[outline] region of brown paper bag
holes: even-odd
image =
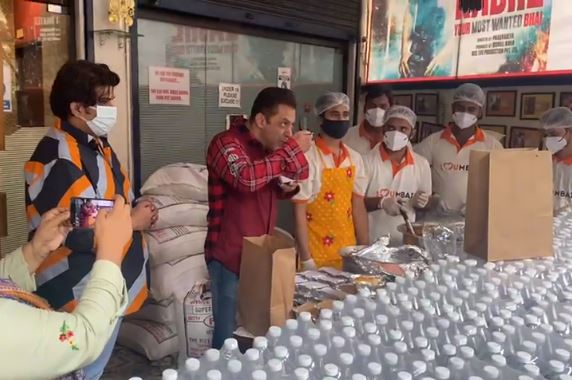
[[[293,307],[296,267],[296,255],[295,244],[291,237],[279,231],[275,231],[274,235],[266,235],[258,237],[247,237],[243,239],[243,243],[238,294],[238,320],[240,325],[253,335],[265,335],[271,325],[283,326],[289,317]]]
[[[470,156],[465,233],[465,251],[489,261],[511,260],[553,256],[553,199],[552,160],[549,152],[525,149],[509,149],[489,151],[472,151]]]

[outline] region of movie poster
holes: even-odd
[[[572,70],[572,62],[565,55],[572,47],[572,39],[565,36],[571,32],[572,12],[570,0],[483,0],[483,8],[477,12],[461,13],[456,0],[372,0],[368,81],[423,80],[520,75],[533,75],[537,73],[558,73]]]

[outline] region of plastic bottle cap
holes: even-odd
[[[321,334],[319,329],[314,328],[310,328],[307,333],[308,337],[311,341],[315,341],[319,339],[320,339]]]
[[[428,336],[433,339],[438,338],[439,334],[439,330],[433,327],[428,327],[426,330]]]
[[[397,373],[397,379],[400,380],[412,380],[413,378],[411,374],[407,372],[402,371]]]
[[[553,324],[554,330],[560,333],[564,332],[568,329],[567,328],[566,324],[560,321],[554,321]]]
[[[385,353],[384,356],[385,361],[388,365],[393,366],[397,365],[398,363],[398,357],[396,354],[389,352],[391,353]]]
[[[333,318],[333,311],[330,309],[321,309],[320,312],[320,320],[324,320],[327,319],[329,320]]]
[[[394,348],[397,354],[405,354],[408,350],[407,344],[406,344],[403,342],[395,342],[394,344]]]
[[[496,331],[492,333],[493,340],[497,343],[502,344],[504,344],[506,341],[506,336],[505,334],[501,332]]]
[[[491,366],[485,366],[484,369],[485,374],[491,379],[498,379],[500,375],[500,371],[496,368]]]
[[[277,338],[281,336],[282,330],[280,327],[276,326],[271,326],[268,331],[270,337]]]
[[[512,336],[513,335],[516,333],[516,328],[514,326],[510,325],[504,325],[503,328],[502,328],[506,336],[507,334]]]
[[[220,371],[216,370],[209,370],[206,375],[207,379],[210,380],[221,380],[222,378],[222,374]]]
[[[381,338],[379,335],[375,335],[371,334],[367,336],[368,342],[371,346],[376,347],[381,345]]]
[[[289,354],[288,350],[286,347],[282,346],[278,346],[274,348],[274,354],[276,358],[280,359],[284,359],[288,358]]]
[[[516,354],[516,358],[518,362],[523,364],[530,363],[532,359],[532,357],[529,353],[521,351],[518,351]]]
[[[539,376],[540,374],[540,368],[537,366],[533,364],[528,364],[524,366],[525,371],[529,374],[533,375],[534,376]]]
[[[337,366],[334,364],[329,363],[324,366],[324,372],[326,376],[330,376],[334,377],[338,375],[339,374],[339,370]]]
[[[339,355],[340,363],[345,366],[350,366],[353,364],[354,360],[354,358],[352,354],[347,353],[343,353]]]
[[[333,310],[338,311],[340,311],[344,309],[344,303],[342,301],[336,300],[337,301],[333,301],[332,306]]]
[[[371,354],[371,348],[369,345],[365,344],[359,344],[357,347],[358,354],[361,356],[370,356]]]
[[[365,310],[362,308],[356,308],[354,309],[353,310],[353,314],[354,318],[359,319],[363,319],[365,316]]]
[[[238,348],[238,342],[236,339],[232,338],[226,338],[224,342],[224,349],[229,350],[237,350]]]
[[[261,370],[257,370],[253,371],[251,376],[252,380],[267,380],[267,375],[265,371]]]
[[[444,346],[443,344],[443,350],[446,356],[452,356],[456,355],[456,347],[453,345],[449,344],[445,344]]]
[[[467,379],[470,380],[485,380],[481,377],[477,376],[471,376]]]
[[[498,367],[505,367],[507,363],[505,357],[501,355],[497,354],[493,355],[492,355],[491,359],[493,363],[494,364]]]
[[[518,380],[535,380],[531,377],[526,375],[520,375],[518,378]]]
[[[416,311],[412,313],[412,317],[415,323],[420,323],[424,321],[424,315],[420,312]]]
[[[247,350],[244,355],[247,361],[258,361],[260,358],[260,353],[257,349],[253,348],[251,348]]]
[[[367,380],[367,379],[364,375],[360,374],[353,374],[351,380]]]
[[[467,325],[463,327],[465,333],[469,336],[473,336],[477,334],[477,330],[476,326],[471,325]]]
[[[461,334],[457,334],[454,338],[455,344],[458,348],[459,347],[467,345],[468,341],[468,339],[465,335]]]
[[[418,376],[426,372],[427,370],[427,365],[425,362],[421,361],[415,361],[412,363],[413,371],[413,375],[417,377]]]
[[[461,370],[464,368],[465,362],[463,359],[456,357],[454,357],[450,359],[449,362],[453,369],[457,370]]]
[[[436,353],[432,350],[428,349],[424,349],[420,351],[423,357],[426,362],[434,361],[436,357]]]
[[[258,336],[259,337],[255,337],[253,341],[253,347],[259,350],[266,350],[268,347],[268,339],[264,337]]]
[[[376,323],[379,325],[383,326],[387,324],[388,322],[388,318],[387,316],[383,314],[380,314],[376,316]]]
[[[334,336],[332,339],[332,343],[335,348],[339,349],[344,347],[345,345],[345,339],[339,336]]]
[[[177,378],[178,374],[176,370],[172,369],[167,369],[162,372],[162,379],[165,380],[177,380]],[[221,378],[217,379],[220,380],[220,379]]]
[[[322,357],[326,356],[327,352],[327,346],[323,344],[318,344],[314,346],[314,352],[318,357]]]
[[[230,373],[237,374],[241,372],[242,370],[242,363],[238,360],[233,360],[235,359],[231,360],[230,360],[227,365],[227,368]]]
[[[307,312],[301,312],[299,315],[299,320],[302,322],[307,323],[312,321],[312,317],[311,313]]]
[[[348,316],[343,316],[341,319],[342,325],[345,327],[353,327],[354,325],[354,320],[352,317]]]
[[[403,337],[402,332],[398,330],[393,330],[393,329],[389,331],[389,336],[391,340],[401,340]]]
[[[377,330],[377,325],[373,324],[375,323],[368,322],[364,324],[364,331],[367,335],[372,334],[377,334],[378,328]]]
[[[130,378],[128,379],[130,380],[144,380],[140,377],[132,377]]]
[[[428,346],[428,342],[427,338],[423,337],[419,336],[421,337],[416,337],[414,340],[414,344],[416,348],[421,349],[425,348]]]
[[[368,374],[373,376],[377,376],[381,374],[382,372],[382,365],[376,362],[371,362],[367,364],[368,370]]]
[[[474,357],[475,353],[473,348],[466,346],[460,348],[461,355],[466,359],[470,359]]]
[[[208,349],[205,353],[205,357],[208,362],[216,362],[220,360],[220,353],[218,350],[214,349]]]
[[[267,364],[271,373],[274,373],[281,372],[283,368],[282,362],[280,360],[276,359],[270,359]]]
[[[435,375],[438,380],[448,380],[450,377],[450,370],[444,367],[436,367],[435,370]]]
[[[310,375],[309,371],[305,368],[298,368],[294,370],[294,375],[296,379],[297,380],[308,380],[310,376]]]
[[[513,316],[511,319],[511,323],[516,326],[519,327],[520,327],[524,326],[525,322],[522,318],[517,316]]]
[[[486,347],[487,345],[487,351],[491,353],[497,354],[501,352],[502,348],[498,343],[494,342],[487,342]]]
[[[298,329],[298,321],[294,319],[288,319],[285,324],[286,328],[291,331],[294,331]]]
[[[333,328],[333,324],[332,320],[320,320],[318,325],[320,329],[327,332],[332,330]]]
[[[303,343],[303,338],[297,335],[294,335],[289,338],[289,342],[292,347],[292,348],[297,349],[302,347]]]
[[[560,362],[562,361],[554,360],[550,360],[549,362],[549,366],[552,371],[557,372],[559,373],[564,371],[565,367],[564,363]]]
[[[571,355],[569,351],[562,349],[556,349],[554,352],[557,359],[563,362],[569,362],[570,360]]]
[[[531,335],[533,339],[534,339],[536,343],[541,345],[545,343],[546,339],[546,335],[542,333],[538,332],[533,332]]]
[[[523,341],[522,343],[522,347],[526,352],[531,353],[531,354],[536,352],[537,348],[537,346],[534,342],[530,341]]]
[[[198,359],[194,358],[190,358],[185,361],[185,367],[186,371],[193,372],[195,372],[199,370],[200,368],[200,362]]]
[[[408,331],[412,331],[414,328],[414,323],[411,321],[405,320],[407,321],[402,321],[401,325],[404,330]]]

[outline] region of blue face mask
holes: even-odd
[[[333,120],[323,119],[321,126],[322,131],[327,135],[334,139],[342,139],[347,133],[350,127],[350,120]]]

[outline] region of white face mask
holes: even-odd
[[[455,112],[452,117],[453,120],[456,125],[461,129],[466,129],[471,127],[476,124],[478,119],[475,115],[463,112]]]
[[[555,154],[559,152],[566,147],[568,143],[566,139],[564,137],[556,136],[552,136],[548,137],[545,137],[544,142],[545,148],[553,154]]]
[[[89,107],[95,109],[97,114],[95,118],[91,120],[84,119],[88,126],[96,136],[100,137],[107,136],[116,124],[117,120],[117,107],[113,106],[98,106],[94,107]]]
[[[407,146],[409,142],[409,139],[407,135],[401,132],[397,131],[388,131],[390,132],[385,132],[384,137],[384,143],[387,148],[392,151],[399,151]]]
[[[382,127],[383,125],[383,121],[385,113],[385,110],[381,108],[377,107],[373,108],[366,111],[365,116],[366,121],[372,126],[375,127]]]

